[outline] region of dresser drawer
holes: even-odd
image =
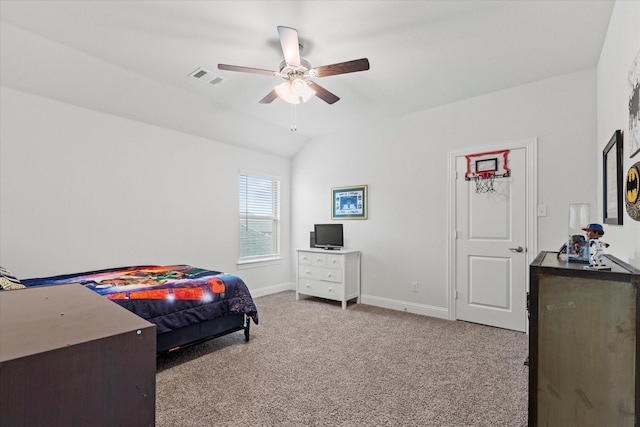
[[[298,255],[298,265],[311,265],[311,260],[314,254],[309,252],[299,252]]]
[[[326,281],[341,283],[342,281],[342,276],[343,272],[339,269],[299,265],[298,277],[311,280]]]
[[[310,256],[311,261],[311,265],[319,267],[323,267],[327,265],[327,256],[326,254],[318,253],[311,253]]]
[[[335,284],[331,282],[325,282],[314,280],[309,280],[301,277],[298,282],[298,292],[304,294],[328,299],[341,300],[343,297],[343,287],[339,284]]]
[[[326,267],[340,269],[342,269],[344,265],[344,256],[342,255],[338,255],[326,254]]]

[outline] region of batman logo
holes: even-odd
[[[637,221],[640,221],[640,194],[639,196],[640,188],[640,162],[637,162],[629,169],[627,174],[625,195],[627,212],[631,218]]]
[[[638,199],[639,188],[640,186],[639,181],[639,177],[640,173],[636,164],[629,169],[627,176],[626,187],[626,200],[630,203],[636,203]]]

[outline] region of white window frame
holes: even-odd
[[[239,200],[238,207],[239,211],[238,234],[238,268],[247,268],[271,264],[279,262],[281,258],[281,181],[279,177],[257,172],[244,170],[240,170],[238,178],[238,192]],[[273,248],[272,253],[260,255],[242,257],[242,242],[243,234],[240,228],[242,221],[248,221],[252,219],[269,220],[274,222]],[[243,200],[242,190],[243,191],[242,181],[243,177],[255,178],[264,180],[268,180],[275,184],[275,188],[273,189],[272,200],[273,206],[271,215],[259,214],[246,215],[248,208],[240,206]],[[245,194],[244,200],[246,204],[247,199]]]

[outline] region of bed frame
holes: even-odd
[[[250,319],[247,315],[240,313],[235,313],[217,319],[200,322],[180,329],[160,334],[157,335],[156,348],[157,346],[156,354],[166,353],[197,344],[238,331],[243,330],[245,337],[245,342],[249,342],[250,332]]]

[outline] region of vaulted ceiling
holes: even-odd
[[[449,1],[94,1],[0,1],[0,81],[2,85],[84,107],[284,157],[292,157],[304,143],[316,137],[366,126],[386,119],[547,78],[596,66],[615,2],[591,0]],[[295,108],[279,99],[268,105],[257,102],[283,80],[276,77],[218,70],[217,65],[223,63],[278,71],[283,57],[276,30],[279,24],[297,29],[302,47],[301,56],[315,66],[368,57],[371,70],[321,78],[316,81],[342,99],[331,106],[317,98]],[[199,68],[211,72],[204,81],[196,79],[191,74]],[[294,121],[298,131],[290,131]]]

